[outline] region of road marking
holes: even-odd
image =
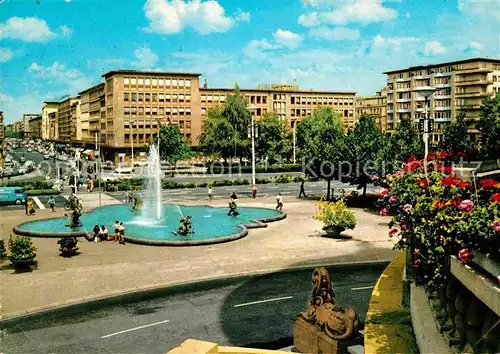
[[[108,338],[113,336],[129,332],[157,325],[169,322],[169,320],[166,320],[162,321],[150,324],[137,327],[121,331],[103,336],[100,338],[103,339]]]
[[[351,288],[351,291],[364,290],[371,289],[374,287],[372,286],[367,286],[365,287]]]
[[[39,208],[40,209],[46,209],[42,202],[40,201],[38,197],[34,196],[33,199]]]
[[[290,194],[293,192],[286,191],[282,191],[281,194]]]
[[[257,301],[246,303],[235,305],[233,306],[234,308],[239,307],[247,306],[257,304],[269,302],[284,300],[294,298],[291,296],[285,296],[287,297],[282,297],[269,299]]]

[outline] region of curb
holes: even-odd
[[[236,282],[242,279],[273,274],[312,269],[319,266],[332,267],[343,267],[347,266],[356,267],[360,267],[368,265],[386,265],[390,262],[390,258],[386,260],[380,260],[338,263],[314,263],[287,268],[277,268],[231,274],[224,277],[203,277],[189,281],[183,282],[161,283],[129,289],[110,292],[106,294],[85,297],[57,303],[44,307],[33,308],[0,317],[0,328],[17,325],[17,322],[27,320],[32,321],[44,316],[54,316],[61,312],[69,314],[102,307],[152,298],[159,297],[178,292],[184,288],[200,287],[205,284],[204,289],[217,287],[219,285]]]

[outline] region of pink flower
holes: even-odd
[[[399,232],[399,229],[395,228],[391,228],[388,232],[390,238],[391,237],[396,233]]]
[[[458,255],[459,258],[464,264],[469,263],[471,262],[474,257],[473,255],[468,248],[461,249]]]
[[[440,237],[440,241],[441,243],[445,243],[445,237],[441,235]]]
[[[386,189],[384,189],[381,193],[382,196],[384,196],[388,194],[388,190]]]
[[[407,230],[407,224],[403,223],[401,225],[401,229],[403,230]]]
[[[473,203],[472,201],[467,199],[468,200],[464,200],[459,203],[458,208],[468,213],[469,212],[471,211],[473,207]]]
[[[379,179],[379,177],[375,175],[371,177],[371,180],[374,181],[378,181]]]
[[[396,203],[397,199],[395,196],[391,196],[389,199],[389,203],[392,204]]]
[[[395,178],[399,179],[399,178],[403,176],[403,175],[402,171],[397,171],[395,174]]]
[[[387,216],[389,214],[389,210],[386,208],[382,208],[384,209],[381,209],[379,213],[381,217],[382,216]]]
[[[403,210],[405,213],[409,213],[413,207],[411,204],[406,204],[403,206]]]
[[[413,267],[417,269],[419,268],[422,262],[421,259],[415,259],[413,262]]]
[[[500,232],[500,220],[496,220],[495,222],[494,220],[493,226],[492,224],[494,230],[497,232]]]

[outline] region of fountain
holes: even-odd
[[[161,180],[162,174],[160,161],[159,150],[156,145],[152,145],[150,148],[148,157],[146,173],[144,177],[143,192],[143,198],[142,213],[141,215],[142,221],[147,221],[156,223],[161,220]]]

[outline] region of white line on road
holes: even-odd
[[[33,199],[37,205],[40,209],[46,209],[42,202],[40,201],[38,197],[34,196],[33,195]]]
[[[157,325],[169,322],[169,320],[166,320],[162,321],[150,324],[137,327],[110,334],[101,337],[101,339],[103,339],[108,338],[113,336],[129,332]]]
[[[367,286],[365,287],[351,288],[351,291],[364,290],[371,289],[374,287],[372,286]]]
[[[282,297],[269,299],[252,302],[235,305],[232,307],[239,307],[246,306],[263,303],[277,301],[289,299],[294,298],[291,296],[285,296],[287,297]]]
[[[293,192],[283,191],[282,190],[281,194],[290,194]]]

